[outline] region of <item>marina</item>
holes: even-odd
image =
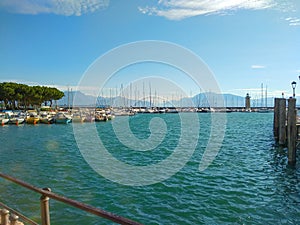
[[[192,113],[220,113],[243,112],[250,112],[247,108],[243,107],[217,108],[197,108],[189,107],[179,108],[172,107],[170,108],[158,107],[148,108],[144,107],[133,108],[135,107],[127,108],[109,108],[99,109],[92,107],[80,108],[82,107],[77,107],[77,109],[65,109],[55,110],[55,109],[46,111],[40,110],[4,110],[0,111],[0,125],[11,125],[32,124],[34,125],[39,123],[44,124],[51,124],[55,123],[60,124],[76,123],[109,121],[113,119],[117,116],[133,116],[137,114],[149,114]],[[251,112],[262,112],[261,108],[259,107],[256,108],[252,107]],[[271,107],[266,111],[264,107],[264,112],[273,112],[273,108]]]
[[[39,124],[54,124],[52,123],[61,124],[67,124],[72,122],[75,123],[107,121],[112,119],[116,116],[113,113],[113,116],[110,109],[102,110],[88,109],[68,110],[69,109],[63,110],[50,110],[46,111],[40,110],[30,110],[26,111],[16,110],[17,111],[10,110],[6,110],[0,111],[0,125],[4,126],[5,125],[13,125],[30,124],[34,125]],[[123,114],[117,114],[120,115],[125,115],[123,111]]]

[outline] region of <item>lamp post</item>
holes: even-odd
[[[295,94],[296,82],[294,80],[291,84],[293,89],[293,98],[295,98]]]

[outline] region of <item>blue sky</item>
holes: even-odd
[[[99,0],[0,0],[0,81],[12,81],[29,84],[52,85],[64,90],[68,86],[75,89],[85,72],[96,59],[107,52],[121,45],[137,41],[150,40],[164,41],[174,43],[190,50],[199,56],[214,74],[222,92],[236,94],[243,96],[248,92],[254,97],[260,94],[261,83],[268,86],[268,96],[280,96],[283,91],[287,96],[292,94],[290,82],[294,80],[299,83],[298,90],[300,96],[300,82],[297,78],[300,74],[300,1],[296,0],[209,0],[188,1],[178,0],[162,0],[158,1],[134,0],[129,1]],[[137,66],[135,70],[127,69],[118,75],[113,82],[106,84],[107,88],[114,88],[122,83],[129,83],[147,70],[147,76],[158,76],[161,71],[167,79],[174,71],[169,69],[145,66]],[[188,93],[197,93],[197,87],[192,85],[189,80],[179,79],[178,81]],[[84,90],[88,93],[93,94],[96,90]]]

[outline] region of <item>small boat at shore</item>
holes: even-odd
[[[109,121],[110,120],[111,120],[115,118],[115,115],[110,114],[106,114],[106,115]]]
[[[29,115],[25,120],[27,124],[34,124],[34,125],[38,123],[40,119],[37,114],[32,113],[30,114]]]
[[[6,116],[8,115],[2,114],[0,114],[0,125],[2,125],[2,126],[6,124],[8,124],[9,120],[10,119]]]
[[[178,113],[178,111],[175,107],[174,109],[167,109],[166,112],[169,113]]]
[[[13,117],[9,119],[9,123],[11,124],[20,125],[18,124],[23,124],[25,122],[25,118],[19,117]]]
[[[115,110],[117,111],[113,111],[114,115],[117,116],[134,116],[136,113],[133,111],[119,110]],[[142,113],[150,113],[148,111],[146,112],[146,111]]]
[[[94,122],[95,121],[95,117],[91,115],[86,115],[84,121],[85,122]]]
[[[71,122],[72,122],[72,118],[64,113],[60,112],[59,113],[58,112],[54,118],[55,123],[60,124],[67,124]]]
[[[108,117],[105,113],[100,113],[102,114],[96,114],[95,117],[95,122],[104,122],[108,121],[109,118]]]
[[[85,119],[86,118],[79,113],[74,113],[72,117],[72,123],[83,123]]]
[[[54,123],[54,121],[53,117],[46,112],[45,112],[41,114],[40,117],[40,123],[46,124],[50,124]]]
[[[266,108],[260,108],[255,112],[262,113],[267,113],[272,112],[270,109]]]

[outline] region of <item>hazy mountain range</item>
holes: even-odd
[[[118,96],[110,98],[108,97],[97,97],[85,94],[79,91],[66,92],[66,90],[65,95],[62,99],[58,101],[58,105],[67,107],[70,103],[71,106],[76,94],[76,105],[79,106],[108,106],[106,105],[129,107],[127,106],[146,107],[150,107],[150,98],[145,99],[136,100]],[[193,105],[197,107],[209,107],[209,105],[212,107],[216,107],[220,105],[220,101],[222,101],[221,94],[219,94],[208,92],[210,93],[201,93],[191,98],[185,98],[174,100],[162,100],[162,98],[152,96],[151,102],[151,106],[166,107],[174,106],[179,107],[189,107]],[[245,97],[235,95],[231,94],[223,94],[224,106],[229,107],[245,107]],[[251,99],[251,107],[259,107],[264,106],[272,107],[274,103],[274,98],[267,98],[267,104],[265,99]]]

